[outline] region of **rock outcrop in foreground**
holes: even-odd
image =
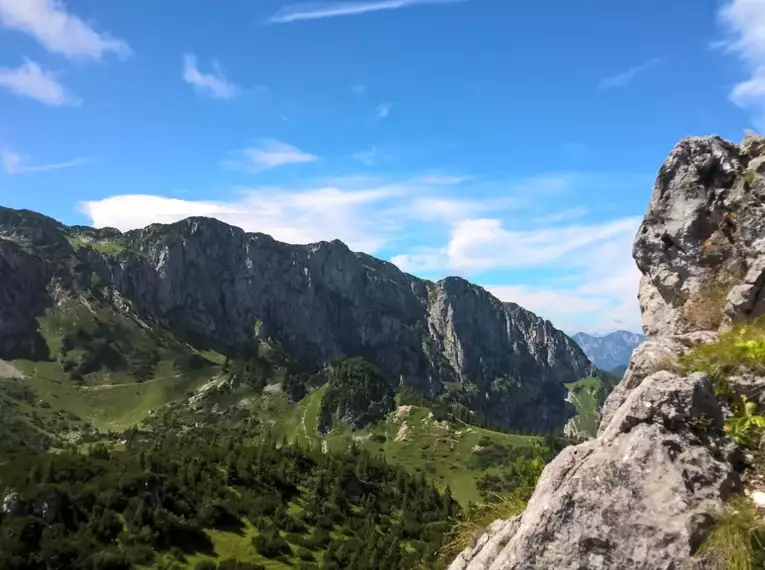
[[[643,275],[639,296],[647,340],[636,349],[624,378],[605,403],[598,438],[565,450],[546,468],[525,512],[514,520],[498,521],[451,565],[449,570],[678,570],[713,567],[696,553],[714,520],[712,515],[729,498],[741,490],[739,453],[722,431],[725,404],[718,400],[706,373],[678,374],[677,358],[699,343],[714,342],[720,328],[765,314],[765,138],[749,135],[739,147],[716,137],[686,139],[676,146],[659,172],[650,206],[635,241],[633,255]],[[765,378],[749,379],[749,386],[765,386]]]

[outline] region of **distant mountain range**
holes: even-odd
[[[606,335],[597,337],[583,333],[577,333],[571,337],[583,350],[589,359],[600,369],[622,373],[629,360],[634,349],[645,339],[644,335],[621,330]]]

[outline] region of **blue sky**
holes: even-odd
[[[0,0],[0,204],[41,211],[65,222],[130,228],[204,214],[296,244],[339,237],[354,248],[392,260],[405,270],[432,279],[455,273],[485,286],[503,300],[519,302],[569,332],[638,329],[637,276],[630,244],[648,203],[655,174],[671,147],[683,136],[713,134],[740,141],[746,129],[765,126],[765,0],[535,0],[392,0],[291,2],[286,0],[23,0]]]

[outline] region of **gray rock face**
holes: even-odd
[[[462,387],[452,397],[503,425],[539,429],[561,428],[572,414],[563,385],[592,373],[593,367],[577,344],[548,322],[514,304],[501,302],[484,290],[457,277],[433,283],[405,274],[389,263],[349,249],[339,241],[289,246],[263,234],[251,234],[213,219],[193,218],[170,225],[156,225],[123,234],[113,229],[69,228],[35,213],[0,209],[0,310],[14,313],[0,319],[0,356],[17,356],[19,335],[35,331],[35,317],[55,301],[57,288],[70,293],[96,274],[115,308],[128,306],[149,320],[200,342],[224,349],[258,336],[276,338],[294,359],[314,369],[340,356],[359,356],[376,365],[394,386],[402,381],[435,396],[444,393],[446,385]],[[111,247],[112,253],[102,254],[103,247],[72,247],[71,242]],[[511,385],[511,394],[501,390]]]
[[[729,318],[735,320],[748,318],[755,310],[763,311],[763,270],[761,258],[765,252],[765,177],[762,172],[765,153],[765,138],[750,135],[740,147],[716,137],[689,138],[681,142],[673,149],[658,175],[651,202],[634,244],[633,255],[643,275],[639,294],[645,331],[650,334],[673,334],[698,330],[701,325],[688,315],[689,302],[695,295],[712,296],[714,285],[720,288],[720,303],[724,304],[729,292],[734,294],[726,310]],[[730,291],[733,284],[740,283],[745,276],[750,289]]]
[[[664,370],[672,370],[678,366],[678,357],[686,352],[695,345],[714,341],[718,335],[710,331],[671,336],[656,336],[650,337],[635,350],[622,380],[607,398],[601,411],[600,434],[608,426],[612,417],[623,404],[630,392],[639,386],[645,378],[656,372]]]
[[[629,362],[634,349],[645,339],[644,335],[623,331],[617,331],[601,337],[596,337],[583,333],[577,333],[572,338],[584,351],[590,360],[601,370],[610,371]]]
[[[525,512],[516,520],[496,523],[474,548],[462,553],[450,566],[450,570],[612,570],[628,568],[653,569],[683,569],[692,567],[694,551],[699,546],[710,523],[710,513],[738,488],[738,477],[729,463],[716,457],[716,451],[724,447],[721,410],[707,377],[701,373],[686,377],[660,372],[646,378],[630,395],[611,420],[601,437],[581,445],[567,448],[545,470]]]
[[[634,243],[633,255],[643,276],[639,295],[647,339],[635,350],[622,381],[605,402],[598,438],[567,449],[546,467],[524,514],[510,521],[497,521],[478,541],[455,560],[449,570],[619,570],[629,568],[645,570],[671,570],[711,568],[708,562],[695,556],[713,520],[712,515],[732,493],[740,492],[741,457],[722,430],[724,404],[718,402],[706,374],[681,375],[676,359],[695,345],[716,340],[718,327],[765,314],[765,138],[750,136],[739,146],[715,137],[685,139],[675,147],[659,173],[650,205]],[[765,379],[742,369],[740,376],[729,379],[733,389],[763,401]]]

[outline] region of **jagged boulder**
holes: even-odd
[[[449,570],[548,570],[683,569],[689,567],[711,521],[710,513],[725,499],[738,490],[738,477],[730,463],[725,460],[725,440],[722,435],[722,412],[706,375],[679,376],[668,372],[659,372],[648,377],[630,395],[614,416],[601,437],[581,445],[567,448],[545,470],[525,512],[517,520],[496,523],[474,548],[462,553]]]
[[[677,368],[679,357],[697,344],[712,342],[717,338],[717,334],[711,331],[701,331],[682,335],[668,336],[654,336],[649,338],[636,348],[623,378],[606,400],[601,411],[600,434],[608,426],[612,417],[623,404],[630,392],[639,386],[645,378],[654,373],[659,371]]]
[[[729,321],[748,318],[754,313],[765,310],[762,285],[765,281],[765,263],[762,258],[765,253],[765,138],[750,134],[740,146],[716,137],[689,138],[681,142],[673,149],[658,175],[649,207],[634,244],[633,255],[643,275],[639,295],[645,331],[649,334],[675,334],[718,327],[725,307]],[[731,299],[726,308],[726,298]],[[720,306],[704,306],[708,303]]]

